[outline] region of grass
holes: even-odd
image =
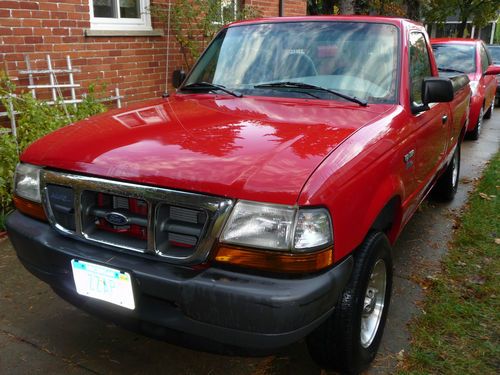
[[[458,229],[454,235],[450,250],[442,262],[442,271],[432,282],[423,305],[424,313],[413,322],[411,327],[412,341],[410,350],[404,361],[399,374],[500,374],[500,242],[500,225],[499,221],[500,207],[500,185],[500,154],[497,154],[486,170],[475,191],[470,198]]]

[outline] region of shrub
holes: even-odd
[[[16,115],[17,131],[17,140],[10,134],[0,135],[0,230],[3,230],[4,216],[12,209],[13,177],[15,167],[19,160],[19,155],[32,143],[43,136],[68,124],[105,111],[106,107],[96,98],[94,86],[90,86],[87,93],[82,102],[76,105],[64,105],[61,101],[52,106],[43,101],[35,99],[28,92],[12,98],[15,111],[20,113]],[[7,79],[3,78],[0,82],[0,96],[4,97],[15,92],[15,86]],[[2,99],[3,105],[7,108],[6,99]]]
[[[220,1],[206,0],[177,0],[172,3],[170,18],[171,26],[175,37],[181,49],[185,67],[189,70],[218,31],[226,24],[236,21],[260,17],[262,13],[258,9],[248,4],[236,10],[230,4],[222,7]],[[169,16],[167,7],[163,5],[153,5],[149,7],[149,12],[163,22],[167,23]]]

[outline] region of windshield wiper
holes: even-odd
[[[233,96],[240,98],[244,96],[241,93],[227,89],[225,86],[207,82],[196,82],[181,87],[181,90],[187,89],[190,90],[192,89],[197,90],[206,90],[210,91],[219,90],[229,94]]]
[[[454,72],[464,74],[466,73],[463,71],[452,68],[444,67],[438,67],[438,71],[447,72]]]
[[[367,101],[357,98],[358,97],[348,95],[335,90],[330,89],[319,86],[304,83],[300,82],[290,82],[286,81],[284,82],[265,83],[263,84],[255,85],[254,88],[296,88],[309,89],[321,91],[330,93],[352,102],[356,103],[362,106],[367,106]]]

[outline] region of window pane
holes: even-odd
[[[233,0],[222,0],[221,3],[222,18],[222,22],[226,23],[231,21],[234,20],[234,16],[236,11],[236,2]]]
[[[489,51],[493,61],[493,64],[498,65],[500,65],[500,46],[489,46]]]
[[[394,102],[397,93],[398,29],[391,25],[356,22],[328,22],[310,21],[244,25],[229,28],[221,33],[200,60],[187,80],[187,84],[199,81],[205,81],[225,86],[250,95],[312,97],[302,90],[269,90],[255,86],[262,84],[291,80],[335,90],[367,100],[371,103]],[[312,94],[323,99],[339,99],[331,94],[314,90]]]
[[[94,16],[95,17],[116,18],[117,16],[116,8],[115,4],[115,0],[93,0],[93,4]]]
[[[412,33],[410,36],[410,68],[411,90],[411,100],[416,105],[422,105],[422,85],[423,79],[432,75],[426,41],[422,33]]]
[[[139,10],[140,1],[138,0],[120,0],[120,14],[121,18],[140,18],[140,8]]]
[[[482,69],[483,74],[487,69],[490,64],[490,62],[487,54],[486,51],[482,45],[480,47],[480,53]]]
[[[432,46],[437,64],[439,68],[449,69],[453,69],[467,73],[473,72],[476,70],[475,57],[475,46],[471,44],[452,44],[449,43],[445,44],[436,44]]]

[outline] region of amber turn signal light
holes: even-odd
[[[35,218],[40,220],[47,221],[47,217],[44,210],[42,205],[39,203],[33,202],[15,195],[14,194],[13,200],[15,207],[21,212],[27,215]]]
[[[309,273],[318,271],[332,265],[334,260],[332,247],[322,251],[313,253],[301,254],[282,253],[273,251],[251,250],[234,247],[219,245],[219,247],[214,260],[221,263],[230,264],[255,269],[275,272],[294,273]]]

